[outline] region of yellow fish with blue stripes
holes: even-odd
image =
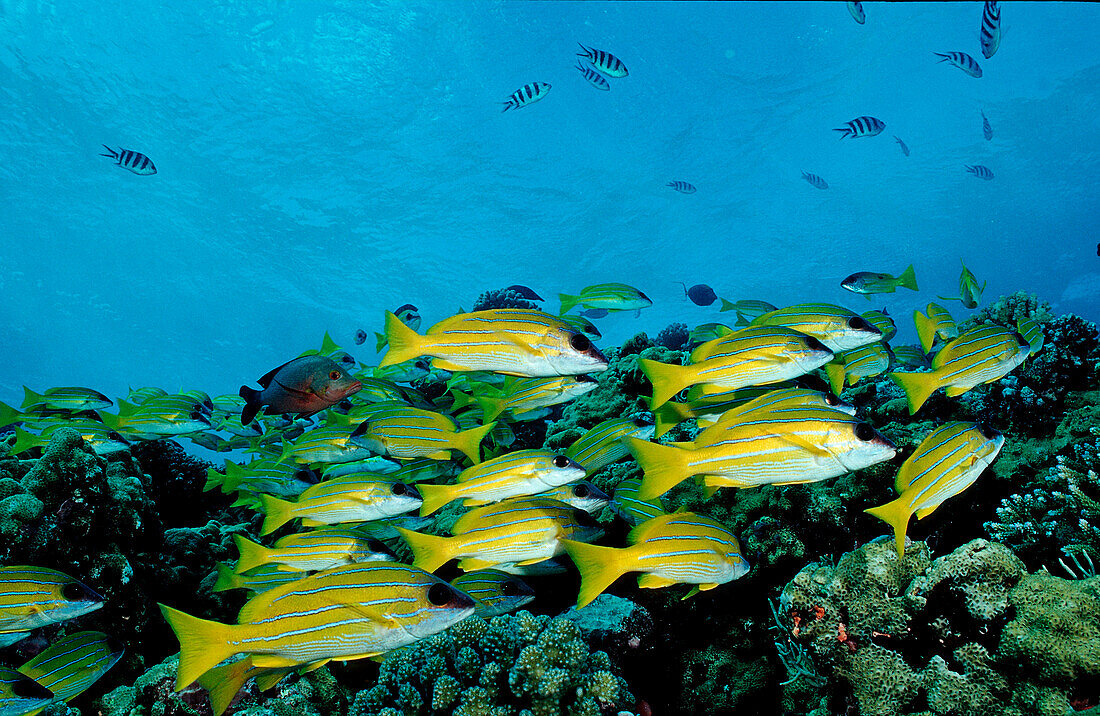
[[[574,507],[593,514],[609,504],[610,497],[590,482],[582,480],[577,482],[559,486],[539,494],[540,496],[561,501]]]
[[[438,460],[449,460],[453,449],[465,454],[474,464],[480,462],[480,442],[497,425],[492,422],[466,430],[460,430],[453,418],[435,412],[411,407],[394,405],[376,411],[352,432],[350,440],[353,444],[364,447],[375,453],[398,459],[410,459],[426,457]]]
[[[578,305],[586,309],[603,309],[609,311],[638,311],[652,305],[652,300],[637,288],[623,283],[607,283],[589,286],[581,290],[578,295],[558,293],[561,306],[559,313],[564,314],[568,312]]]
[[[667,514],[667,510],[660,497],[643,500],[638,496],[640,489],[640,479],[628,479],[622,481],[614,488],[612,500],[610,506],[614,513],[632,525],[637,525],[655,517]]]
[[[1029,349],[1028,358],[1034,357],[1042,348],[1045,342],[1045,336],[1041,325],[1031,319],[1021,318],[1017,318],[1017,330],[1029,345]]]
[[[755,318],[750,325],[782,326],[819,339],[828,349],[836,352],[848,350],[884,339],[883,333],[866,319],[850,310],[834,304],[814,304],[800,304],[772,311]]]
[[[261,535],[267,535],[293,519],[301,519],[303,526],[311,527],[349,522],[361,522],[384,519],[418,509],[423,501],[417,489],[402,482],[384,480],[369,472],[330,479],[312,486],[299,495],[295,502],[289,502],[263,493],[259,497],[265,518],[261,531]]]
[[[33,679],[13,669],[6,667],[0,667],[0,716],[26,716],[40,711],[54,702],[56,698],[53,692],[41,685]]]
[[[883,336],[881,340],[885,342],[892,340],[897,333],[897,327],[891,316],[884,310],[872,310],[861,313],[860,316],[869,322],[873,326],[882,332]]]
[[[18,671],[53,692],[55,700],[68,702],[89,688],[117,663],[124,653],[124,647],[106,634],[94,631],[85,631],[64,636],[51,643],[49,647],[20,667]],[[32,711],[27,716],[32,716],[38,711]]]
[[[456,315],[434,325],[423,335],[417,334],[391,313],[386,313],[386,332],[390,347],[379,365],[384,367],[429,355],[435,368],[451,371],[473,371],[482,370],[523,377],[545,377],[591,373],[606,370],[608,360],[584,334],[555,316],[534,309],[494,309]]]
[[[787,328],[771,326],[750,326],[731,334],[700,345],[691,352],[691,364],[681,366],[666,364],[644,358],[639,360],[639,367],[654,385],[650,409],[657,409],[683,389],[699,384],[733,390],[750,386],[779,383],[806,374],[833,359],[833,352],[815,338]]]
[[[201,619],[163,605],[159,608],[180,641],[180,656],[175,689],[181,690],[226,659],[241,653],[250,655],[253,667],[272,668],[320,665],[328,661],[367,658],[398,648],[444,630],[475,612],[473,599],[435,576],[411,566],[390,561],[333,568],[257,595],[242,608],[235,626]]]
[[[926,354],[930,352],[937,341],[946,342],[958,337],[959,333],[956,321],[945,308],[934,302],[930,302],[923,313],[918,310],[914,310],[913,317],[915,326],[922,349]]]
[[[891,502],[865,511],[894,527],[898,556],[904,556],[907,525],[914,512],[920,520],[925,518],[946,500],[960,493],[974,483],[1000,452],[1004,442],[1003,434],[986,426],[968,422],[952,422],[939,427],[927,436],[900,468],[895,481],[895,488],[901,497]]]
[[[31,630],[76,618],[97,610],[103,606],[103,598],[90,588],[73,578],[57,570],[31,566],[0,566],[0,647],[11,645],[25,638]]]
[[[597,424],[580,437],[566,449],[564,454],[582,466],[588,474],[592,474],[606,466],[619,460],[629,454],[623,439],[629,436],[647,440],[653,436],[654,425],[644,417],[610,419]]]
[[[300,572],[282,570],[277,563],[270,563],[249,569],[244,574],[237,574],[232,566],[219,562],[215,564],[217,577],[211,592],[220,592],[235,589],[244,589],[256,594],[300,579],[305,575]]]
[[[892,372],[887,376],[906,392],[910,415],[915,414],[936,389],[944,388],[948,397],[958,396],[981,384],[997,381],[1022,363],[1029,354],[1030,346],[1020,334],[1001,326],[989,324],[970,329],[943,347],[933,359],[931,372]]]
[[[289,535],[280,539],[270,548],[251,541],[239,534],[232,535],[240,556],[234,570],[240,575],[263,565],[274,564],[280,569],[295,572],[318,571],[348,564],[392,559],[393,555],[383,543],[349,528],[326,527],[308,532]]]
[[[871,344],[837,354],[834,360],[823,367],[829,380],[830,386],[835,395],[840,395],[845,385],[851,386],[856,384],[860,379],[880,375],[888,371],[893,363],[893,353],[888,345],[880,342]]]
[[[499,570],[485,569],[465,573],[450,581],[451,585],[471,596],[476,601],[475,614],[480,617],[486,619],[513,611],[535,600],[535,593],[530,586],[517,576]]]
[[[20,408],[27,412],[35,412],[46,409],[74,412],[93,410],[100,410],[111,407],[113,403],[111,399],[99,392],[89,388],[73,386],[48,388],[39,394],[24,386],[24,400]]]
[[[700,591],[709,590],[742,576],[749,571],[749,565],[742,553],[738,540],[724,525],[707,517],[688,512],[655,517],[636,526],[628,535],[630,546],[625,548],[603,547],[570,540],[562,540],[566,551],[581,573],[581,584],[576,608],[585,607],[622,575],[629,572],[642,572],[637,581],[640,588],[660,588],[678,584],[695,584],[685,599]]]
[[[598,384],[596,380],[586,375],[572,375],[543,378],[507,378],[501,390],[480,387],[473,397],[482,409],[484,422],[492,421],[506,411],[513,420],[524,421],[539,419],[549,414],[551,407],[573,400],[595,389]]]
[[[462,499],[465,506],[476,506],[499,501],[507,498],[539,494],[552,488],[579,480],[585,476],[585,469],[567,456],[544,450],[526,449],[506,454],[471,467],[459,474],[457,483],[444,485],[421,484],[419,488],[423,499],[420,515],[425,516],[431,514],[452,501]]]

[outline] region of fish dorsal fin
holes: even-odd
[[[298,358],[296,358],[282,364],[260,377],[256,382],[266,389],[271,383],[277,373],[292,362]]]
[[[684,512],[679,512],[671,514],[657,516],[639,524],[632,529],[628,535],[628,542],[632,545],[637,544],[644,541],[658,532],[665,529],[669,520],[674,517],[682,517],[692,513]]]
[[[324,355],[329,355],[341,349],[340,348],[331,337],[329,333],[326,331],[323,337],[320,353]]]
[[[134,414],[138,409],[139,407],[122,399],[117,400],[118,413],[119,417],[130,416]]]

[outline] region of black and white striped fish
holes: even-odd
[[[980,42],[983,56],[987,59],[991,58],[997,51],[1001,38],[1000,15],[1000,8],[995,0],[987,0],[984,5],[980,35]]]
[[[849,11],[855,21],[860,24],[865,24],[866,18],[864,9],[861,2],[856,2],[848,1],[847,6]]]
[[[823,178],[818,175],[803,171],[802,176],[809,184],[818,189],[828,189],[829,185]]]
[[[153,163],[146,155],[129,150],[125,150],[120,148],[117,152],[103,144],[108,153],[98,155],[101,156],[111,158],[116,160],[116,164],[138,175],[152,175],[158,173]]]
[[[974,58],[965,53],[956,51],[945,53],[933,53],[941,58],[940,62],[948,62],[960,69],[970,76],[976,78],[981,78],[983,73],[981,68]]]
[[[862,116],[846,123],[845,127],[839,128],[834,128],[834,130],[842,133],[840,139],[850,136],[855,137],[866,137],[878,135],[884,130],[885,123],[876,118],[868,116]]]
[[[964,165],[967,171],[977,177],[986,180],[992,180],[994,176],[993,172],[987,167],[983,165]]]
[[[910,151],[904,141],[895,135],[894,134],[894,139],[898,144],[901,150],[906,157],[910,156]]]
[[[628,71],[624,63],[613,55],[607,52],[585,46],[582,43],[580,46],[584,52],[577,55],[580,57],[585,57],[601,72],[609,77],[618,78],[627,77]]]
[[[991,140],[993,136],[993,131],[990,123],[986,116],[984,115],[984,111],[981,111],[983,122],[983,135],[986,140]]]
[[[693,194],[697,191],[695,186],[687,182],[678,180],[669,182],[666,186],[670,187],[681,193],[688,194]]]
[[[535,82],[526,85],[510,95],[507,101],[504,102],[504,108],[501,112],[505,112],[513,107],[518,108],[532,104],[542,99],[547,95],[551,88],[550,83],[539,82]]]
[[[597,89],[605,91],[610,90],[610,85],[607,80],[601,74],[590,68],[583,66],[579,61],[576,67],[581,73],[584,78],[593,86]]]

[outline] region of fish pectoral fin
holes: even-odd
[[[939,504],[928,507],[919,509],[915,513],[918,519],[918,520],[923,519],[934,512],[939,506]]]
[[[431,363],[433,368],[455,372],[469,371],[469,368],[442,358],[433,357]]]
[[[331,659],[323,659],[318,661],[312,662],[306,665],[302,668],[298,670],[298,674],[302,675],[316,670],[328,663]]]
[[[517,566],[527,566],[543,562],[546,559],[542,558],[535,558],[516,562]]]
[[[947,397],[956,397],[963,394],[967,392],[971,389],[970,387],[956,386],[947,386],[945,389],[945,393]]]
[[[676,581],[652,574],[643,574],[638,577],[638,586],[641,588],[661,588],[671,586],[677,583]]]
[[[496,564],[488,560],[476,558],[466,558],[459,561],[458,566],[464,571],[475,571],[492,567]]]
[[[695,586],[685,594],[681,599],[682,602],[697,594],[702,590],[699,586]]]
[[[473,498],[468,498],[462,501],[463,506],[468,507],[473,507],[485,505],[490,504],[490,502],[486,500],[479,499]]]
[[[425,456],[430,459],[437,460],[449,460],[451,456],[450,449],[446,449],[431,453]]]
[[[286,668],[299,667],[301,663],[287,657],[271,654],[253,654],[251,657],[253,666],[259,668]]]
[[[363,659],[372,659],[380,661],[384,654],[383,652],[370,652],[368,653],[359,654],[348,656],[341,656],[339,661],[344,662]]]

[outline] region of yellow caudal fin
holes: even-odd
[[[912,372],[891,372],[887,376],[906,392],[910,415],[915,414],[931,395],[940,385],[937,374],[933,372],[916,373]]]
[[[494,421],[504,410],[504,398],[493,395],[477,395],[474,399],[483,412],[483,422]],[[462,408],[458,404],[462,399],[458,396],[463,396],[463,393],[455,393],[455,402],[456,408]]]
[[[214,715],[221,716],[225,711],[245,683],[252,668],[251,658],[246,657],[237,661],[211,669],[198,678],[199,685],[208,691]]]
[[[841,363],[830,362],[824,366],[824,370],[828,378],[831,389],[834,394],[839,396],[843,390],[846,373],[846,367]]]
[[[481,463],[480,450],[480,443],[485,436],[495,428],[496,422],[489,422],[484,425],[473,428],[457,433],[451,442],[451,447],[458,450],[464,454],[475,464]]]
[[[965,393],[969,391],[972,387],[964,386],[946,386],[945,390],[945,394],[949,397],[956,397]]]
[[[876,507],[865,509],[866,512],[890,524],[894,529],[897,551],[899,558],[904,556],[907,526],[912,513],[909,501],[903,496],[889,503]]]
[[[234,570],[238,574],[242,574],[254,568],[267,563],[269,559],[270,550],[262,545],[251,541],[238,534],[234,534],[233,539],[239,552],[239,558]]]
[[[897,285],[914,291],[919,291],[913,266],[911,263],[897,278]]]
[[[255,678],[257,688],[261,693],[272,688],[291,673],[289,670],[276,669],[271,671],[258,674]],[[308,669],[313,670],[318,667]]]
[[[922,349],[925,354],[929,353],[933,345],[936,333],[935,326],[930,318],[918,310],[914,310],[913,319],[916,330]]]
[[[26,408],[44,402],[44,396],[33,391],[27,387],[23,385],[24,395],[24,400],[21,407]]]
[[[238,652],[229,643],[236,627],[198,618],[158,603],[161,612],[180,642],[180,656],[175,691],[181,691],[224,660]]]
[[[681,422],[696,416],[690,406],[684,403],[669,401],[652,411],[655,421],[654,438],[661,437]]]
[[[624,557],[624,549],[597,546],[571,540],[564,539],[560,541],[566,552],[576,565],[581,577],[581,582],[577,602],[577,608],[581,608],[590,603],[610,586],[621,576],[629,570],[629,563]]]
[[[737,310],[737,305],[723,298],[718,298],[721,302],[721,306],[718,312],[725,312]]]
[[[640,484],[638,495],[640,499],[647,500],[659,497],[691,475],[686,464],[689,451],[671,446],[654,443],[636,438],[629,437],[624,440],[628,448],[645,474]]]
[[[432,573],[452,558],[452,552],[453,538],[424,534],[398,527],[397,530],[405,540],[413,552],[414,556],[413,566]]]
[[[423,500],[420,512],[420,516],[426,516],[432,514],[451,502],[456,499],[455,494],[455,485],[445,485],[421,484],[417,486]]]
[[[639,359],[639,365],[642,371],[649,379],[653,387],[653,395],[650,405],[652,409],[659,408],[682,390],[690,385],[694,372],[690,367],[663,363],[647,359]]]
[[[211,591],[218,592],[226,591],[243,587],[242,580],[238,575],[234,573],[233,569],[224,563],[216,562],[217,579]]]
[[[559,312],[559,315],[563,315],[567,313],[581,301],[581,297],[577,296],[559,293],[559,298],[561,305]]]
[[[259,497],[262,510],[265,515],[264,523],[261,529],[261,535],[268,535],[289,521],[294,518],[295,503],[282,500],[268,494],[260,493]]]
[[[18,410],[4,403],[0,402],[0,427],[2,427],[16,423],[21,419],[21,412]]]
[[[9,452],[10,455],[17,455],[32,448],[42,446],[46,443],[42,438],[29,433],[19,428],[15,428],[16,439]]]
[[[379,367],[383,367],[397,364],[412,360],[422,355],[423,337],[410,328],[391,312],[387,311],[385,319],[385,332],[389,347],[386,353],[380,361]]]

